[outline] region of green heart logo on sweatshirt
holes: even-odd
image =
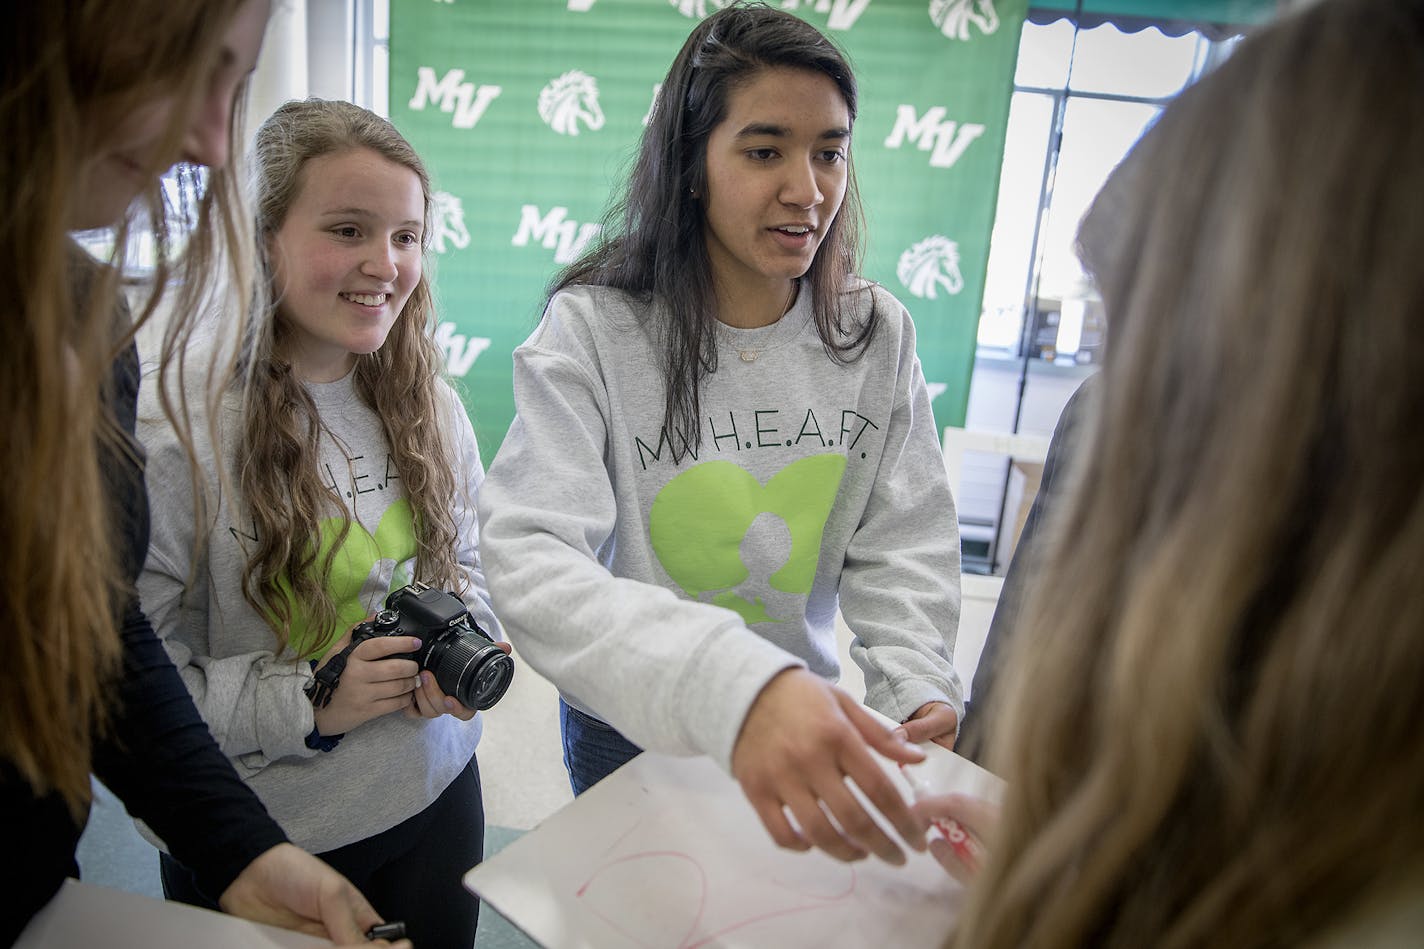
[[[847,461],[843,455],[827,453],[799,459],[781,470],[763,486],[750,472],[726,460],[698,464],[669,481],[654,500],[650,513],[650,541],[660,562],[674,582],[693,600],[706,592],[716,592],[711,602],[737,611],[747,623],[772,621],[759,597],[752,602],[731,592],[752,575],[741,555],[741,544],[758,516],[769,513],[782,519],[791,538],[788,559],[766,579],[773,590],[796,594],[809,594],[814,579],[824,528],[841,483]]]
[[[361,595],[377,567],[385,560],[401,565],[415,556],[417,547],[412,510],[407,499],[401,498],[390,505],[382,516],[374,535],[358,522],[353,522],[333,560],[327,586],[337,609],[337,625],[335,630],[312,630],[309,619],[298,605],[294,604],[290,640],[297,649],[317,636],[326,640],[323,650],[369,613]],[[339,535],[344,519],[338,516],[320,522],[317,564],[322,563]],[[389,588],[396,588],[409,582],[409,577],[393,576]]]

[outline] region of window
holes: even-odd
[[[1026,345],[1024,323],[1034,296],[1056,301],[1085,292],[1074,246],[1077,223],[1107,176],[1172,96],[1203,71],[1214,44],[1195,32],[1172,38],[1153,28],[1125,34],[1111,24],[1079,31],[1066,19],[1047,25],[1025,22],[1009,118],[998,203],[979,332],[980,355],[1021,357]]]
[[[354,33],[355,102],[384,117],[389,117],[389,0],[354,0],[356,9],[356,25]]]
[[[207,170],[198,166],[179,164],[168,170],[161,178],[164,202],[168,216],[170,248],[170,257],[177,256],[186,240],[188,233],[197,223],[196,208],[206,186]],[[125,273],[131,279],[144,277],[153,270],[157,256],[157,239],[145,215],[131,224],[131,234],[125,249],[126,258],[123,262]],[[76,242],[98,260],[108,261],[114,249],[114,228],[101,228],[95,230],[73,233]]]
[[[1196,31],[1173,37],[1152,26],[1129,33],[1110,23],[1079,30],[1071,20],[1059,19],[1046,25],[1025,21],[1007,128],[995,225],[992,235],[966,427],[1038,435],[1051,434],[1064,404],[1085,377],[1095,371],[1103,336],[1102,305],[1078,261],[1074,242],[1079,221],[1111,171],[1174,96],[1227,54],[1236,40],[1214,41]],[[1020,519],[1008,458],[971,454],[965,458],[959,505],[966,571],[998,573],[1006,566]]]

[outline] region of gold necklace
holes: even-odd
[[[743,349],[737,346],[729,334],[727,334],[728,342],[737,352],[740,360],[745,363],[754,363],[762,351],[758,348],[751,348]],[[794,303],[800,279],[792,280],[787,298],[778,321],[791,309]],[[767,325],[776,325],[772,323]]]

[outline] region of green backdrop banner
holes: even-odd
[[[428,162],[438,194],[432,256],[441,320],[436,334],[469,407],[488,460],[513,417],[510,353],[537,325],[545,284],[595,236],[611,192],[625,176],[656,89],[679,47],[698,20],[725,5],[717,0],[392,0],[390,23],[390,117]],[[1015,64],[1027,0],[783,0],[777,4],[820,27],[848,52],[862,92],[852,154],[867,216],[865,276],[890,288],[912,311],[919,334],[919,349],[939,425],[963,424]]]

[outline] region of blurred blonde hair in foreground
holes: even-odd
[[[68,229],[83,216],[77,184],[96,155],[115,145],[127,121],[158,104],[173,103],[155,153],[179,156],[186,120],[205,92],[225,34],[244,0],[208,0],[202,3],[159,0],[48,0],[11,4],[0,40],[0,132],[7,143],[0,159],[0,187],[5,195],[0,240],[0,276],[11,311],[0,325],[0,406],[5,416],[0,451],[7,460],[6,490],[0,493],[0,535],[7,545],[0,622],[4,629],[4,659],[0,663],[0,763],[13,769],[40,794],[57,792],[79,816],[89,799],[92,737],[104,726],[119,665],[118,609],[128,596],[114,544],[121,530],[107,501],[110,476],[98,450],[105,445],[109,462],[134,452],[105,403],[115,362],[171,284],[175,316],[164,332],[164,358],[182,353],[200,307],[225,265],[240,321],[250,286],[250,245],[232,170],[209,170],[203,194],[177,225],[156,178],[132,210],[146,212],[156,258],[150,284],[154,289],[131,327],[120,317],[119,285],[131,235],[131,219],[116,222],[110,268],[92,263],[74,245]]]
[[[1243,42],[1229,60],[1174,102],[1116,173],[1085,220],[1080,240],[1109,310],[1109,347],[1094,416],[1081,434],[1073,484],[1061,504],[1009,659],[989,763],[1010,782],[993,854],[973,888],[951,946],[1249,947],[1299,945],[1365,914],[1370,901],[1424,880],[1424,593],[1424,368],[1419,359],[1424,312],[1424,4],[1416,0],[1325,0],[1275,22]]]

